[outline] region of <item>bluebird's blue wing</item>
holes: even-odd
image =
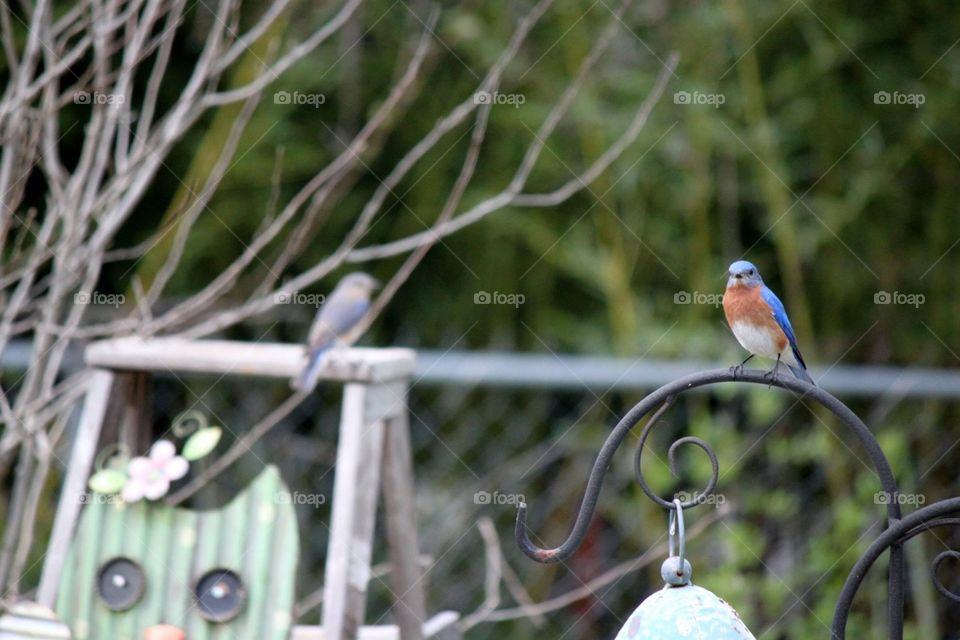
[[[798,348],[795,334],[791,325],[784,306],[774,292],[764,285],[761,291],[761,296],[766,303],[770,306],[775,320],[783,331],[788,339],[794,355],[803,368],[807,368],[805,364]]]

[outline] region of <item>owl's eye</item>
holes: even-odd
[[[235,618],[245,606],[247,594],[242,579],[235,573],[227,569],[219,568],[207,572],[197,582],[194,593],[200,613],[205,619],[215,622],[224,622]]]
[[[146,585],[146,579],[143,570],[136,562],[124,557],[116,557],[103,564],[97,573],[97,591],[100,598],[111,611],[123,611],[129,609],[141,599],[145,591]]]

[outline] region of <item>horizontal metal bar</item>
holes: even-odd
[[[556,354],[419,350],[414,380],[419,384],[465,386],[562,389],[567,390],[588,389],[595,391],[649,390],[662,386],[673,380],[701,371],[734,364],[692,360],[659,360]],[[839,365],[824,371],[812,366],[810,372],[816,383],[837,396],[868,396],[888,395],[893,397],[960,398],[960,370],[874,366],[845,366]]]
[[[673,380],[696,372],[730,364],[695,360],[638,359],[566,354],[517,353],[488,351],[467,352],[462,351],[418,350],[414,376],[418,384],[571,390],[588,389],[595,392],[655,389]],[[825,371],[813,366],[811,374],[818,384],[835,395],[868,397],[881,396],[960,399],[960,370],[911,367],[837,365]],[[30,341],[18,340],[10,343],[0,359],[4,371],[26,369],[30,362],[31,346]],[[69,351],[64,368],[74,370],[82,366],[82,353],[79,348]]]

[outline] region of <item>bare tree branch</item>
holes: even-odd
[[[274,308],[276,292],[308,289],[345,265],[404,255],[360,328],[373,323],[435,244],[505,207],[544,207],[558,205],[584,190],[623,155],[640,134],[677,61],[673,56],[626,128],[580,175],[546,193],[527,193],[528,180],[547,144],[617,36],[628,0],[616,8],[574,75],[558,93],[504,187],[463,210],[483,164],[484,144],[491,134],[491,103],[476,99],[479,92],[497,93],[555,0],[538,0],[524,11],[469,94],[448,103],[417,141],[383,155],[408,111],[429,97],[430,70],[452,51],[438,46],[442,9],[438,2],[397,10],[409,33],[398,46],[392,79],[348,134],[319,122],[340,145],[334,152],[321,151],[308,180],[285,196],[279,153],[266,211],[253,211],[252,238],[234,236],[242,248],[225,257],[226,267],[207,275],[193,293],[173,302],[168,291],[186,266],[190,241],[205,222],[220,219],[213,209],[266,89],[308,58],[337,55],[325,50],[350,21],[361,22],[360,0],[340,0],[315,26],[301,30],[299,37],[276,37],[294,9],[291,0],[248,7],[239,0],[218,0],[200,12],[209,27],[193,61],[174,70],[177,42],[195,18],[186,0],[83,0],[55,10],[50,0],[0,5],[0,32],[8,79],[0,98],[0,271],[0,352],[16,337],[30,335],[34,357],[23,377],[0,391],[0,472],[14,471],[0,555],[0,588],[16,596],[36,530],[37,504],[58,464],[54,451],[84,386],[84,372],[62,379],[66,355],[86,338],[160,334],[202,337],[227,329]],[[424,231],[361,247],[394,200],[404,208],[403,187],[428,156],[440,153],[456,175],[433,209],[409,213],[421,221]],[[211,117],[228,118],[224,136],[195,177],[182,180],[185,199],[143,206],[165,171],[171,173],[171,155]],[[236,460],[304,399],[295,394],[266,416],[200,476],[170,498],[180,502]],[[129,262],[122,279],[133,300],[109,310],[90,304],[104,275]],[[311,265],[302,264],[316,236],[326,239],[329,253]],[[520,602],[524,590],[506,565],[498,576]],[[367,176],[379,181],[364,202],[349,198]],[[147,240],[130,242],[122,232],[135,226]],[[28,192],[27,184],[44,184],[43,197]],[[170,213],[153,221],[142,218],[155,209]],[[491,598],[486,613],[498,614]]]

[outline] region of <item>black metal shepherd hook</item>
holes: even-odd
[[[889,548],[889,637],[893,640],[901,640],[903,632],[904,570],[902,543],[933,527],[960,526],[960,517],[951,518],[946,515],[960,513],[960,497],[929,505],[902,518],[896,482],[888,461],[871,431],[845,404],[821,388],[787,376],[773,378],[761,371],[720,369],[690,375],[663,386],[645,397],[622,418],[604,442],[591,470],[581,505],[569,535],[558,547],[542,548],[531,541],[527,525],[527,505],[520,503],[515,530],[517,544],[528,557],[540,563],[560,562],[570,557],[583,542],[594,513],[605,474],[617,450],[631,430],[645,417],[652,412],[641,433],[635,457],[635,470],[638,483],[649,498],[665,509],[689,509],[706,502],[717,486],[719,475],[718,457],[708,443],[698,437],[682,437],[671,444],[668,457],[671,470],[677,474],[675,452],[681,445],[692,444],[704,451],[711,463],[711,476],[704,489],[685,501],[669,501],[658,496],[651,490],[642,473],[641,454],[651,430],[680,394],[695,388],[725,382],[738,382],[776,386],[817,403],[835,415],[863,446],[880,481],[882,491],[893,499],[886,500],[887,528],[860,559],[847,579],[836,607],[831,637],[838,639],[844,638],[847,617],[857,589],[874,561]],[[960,603],[960,596],[947,589],[938,577],[939,566],[947,559],[960,560],[960,551],[946,551],[936,557],[931,566],[933,581],[939,591],[953,601]]]

